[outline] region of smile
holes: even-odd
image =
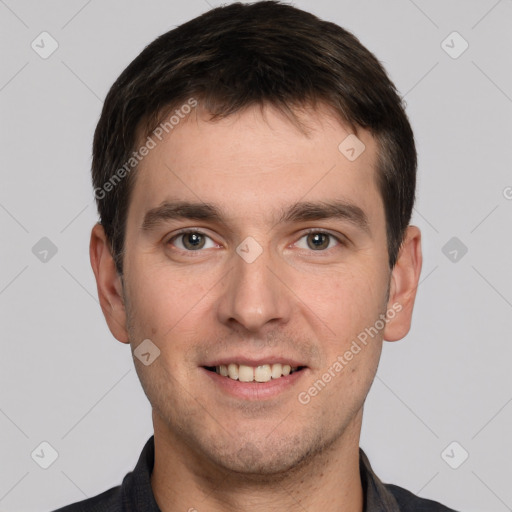
[[[270,364],[264,364],[256,366],[250,366],[242,364],[231,363],[228,365],[221,365],[213,367],[206,367],[207,370],[216,372],[217,374],[232,380],[243,382],[251,382],[264,383],[287,376],[302,369],[304,367],[292,367],[288,364],[282,364],[278,363]]]

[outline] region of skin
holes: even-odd
[[[252,108],[211,123],[205,113],[198,107],[142,160],[128,211],[123,280],[118,275],[101,224],[94,225],[91,236],[90,254],[102,309],[114,338],[135,348],[147,337],[160,349],[160,356],[148,366],[133,358],[142,386],[152,405],[155,436],[155,464],[150,483],[162,512],[196,509],[202,511],[260,511],[289,510],[300,506],[309,511],[363,511],[363,498],[359,472],[358,450],[364,401],[376,373],[383,340],[396,341],[408,333],[422,261],[419,228],[409,225],[395,268],[389,269],[383,203],[375,182],[377,146],[369,131],[357,130],[367,149],[352,163],[337,148],[350,132],[324,107],[300,113],[309,131],[307,136],[277,110]],[[306,367],[290,387],[267,399],[249,400],[229,395],[201,368],[205,361],[239,354],[292,357]],[[298,200],[323,201],[342,198],[360,207],[368,216],[369,234],[344,219],[328,219],[294,223],[276,223],[277,212]],[[140,229],[146,211],[170,199],[212,202],[225,212],[225,225],[203,220],[170,220],[147,232]],[[296,399],[300,392],[307,391],[350,346],[357,336],[396,304],[402,309],[307,405]],[[170,239],[182,228],[198,228],[207,236],[205,248],[187,253],[182,238]],[[248,235],[258,241],[263,253],[249,264],[235,250]],[[306,229],[325,229],[347,243],[328,238],[322,250],[311,248]]]

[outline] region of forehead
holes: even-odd
[[[175,200],[202,202],[221,205],[221,210],[234,218],[267,219],[271,223],[285,207],[303,201],[342,200],[359,206],[371,220],[371,216],[383,214],[382,204],[376,184],[377,143],[368,131],[358,129],[357,137],[326,108],[304,110],[297,116],[306,129],[306,134],[281,112],[271,107],[251,107],[223,119],[211,121],[208,114],[198,107],[165,134],[139,163],[130,205],[129,216],[141,217],[149,210],[166,201]]]

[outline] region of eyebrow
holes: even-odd
[[[334,201],[304,202],[293,203],[288,209],[282,209],[277,224],[331,219],[335,218],[347,221],[371,236],[368,218],[364,211],[357,205],[343,200],[332,200]],[[165,201],[158,206],[147,211],[144,217],[141,229],[146,232],[169,220],[186,219],[208,221],[224,225],[228,225],[225,217],[220,209],[211,203],[182,201]]]
[[[224,224],[222,212],[214,205],[202,202],[196,203],[185,201],[165,201],[158,206],[147,211],[141,227],[142,231],[149,231],[160,224],[170,220],[180,219],[205,220]]]
[[[332,219],[341,219],[347,221],[368,234],[371,234],[367,215],[360,207],[352,203],[342,200],[336,200],[332,201],[306,202],[299,202],[294,204],[287,210],[283,212],[278,222],[280,223],[310,221]]]

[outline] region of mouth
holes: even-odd
[[[205,369],[227,379],[247,383],[266,383],[274,380],[278,380],[304,370],[306,366],[297,366],[293,367],[289,364],[274,363],[272,364],[263,364],[255,366],[251,366],[243,364],[231,363],[229,364],[221,364],[217,366],[204,366]]]
[[[298,386],[300,382],[307,378],[310,368],[301,361],[289,356],[262,354],[258,357],[251,357],[246,354],[240,354],[214,360],[206,361],[199,367],[203,374],[213,386],[213,393],[221,393],[216,395],[221,401],[226,396],[245,401],[268,401],[293,396],[289,393]]]

